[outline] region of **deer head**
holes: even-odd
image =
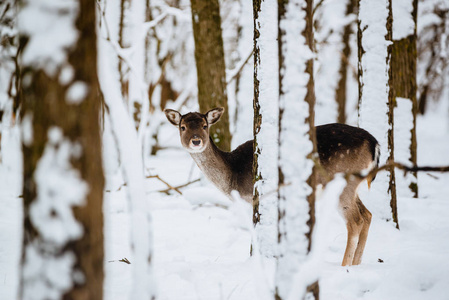
[[[179,129],[182,146],[190,153],[199,153],[204,151],[210,142],[209,137],[209,130],[210,126],[218,122],[225,109],[223,108],[214,108],[204,114],[193,112],[182,115],[177,111],[170,109],[165,109],[164,111],[169,122]]]

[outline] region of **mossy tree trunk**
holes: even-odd
[[[226,75],[224,55],[220,13],[218,0],[210,0],[206,1],[200,0],[191,0],[192,20],[195,45],[195,57],[197,70],[198,90],[198,100],[201,112],[204,113],[213,108],[222,106],[225,110],[220,122],[211,127],[211,136],[219,148],[225,151],[229,151],[231,147],[231,135],[229,127],[229,118],[226,88]]]
[[[24,179],[23,195],[24,201],[24,228],[23,251],[20,291],[22,298],[36,297],[42,299],[58,297],[62,299],[102,299],[103,291],[103,212],[102,201],[104,181],[101,154],[100,123],[99,118],[101,105],[98,90],[96,40],[96,20],[95,1],[79,0],[79,8],[67,11],[55,9],[47,12],[62,17],[78,12],[74,26],[78,32],[78,38],[69,52],[67,61],[60,64],[54,72],[49,72],[32,63],[22,66],[21,78],[24,83],[21,92],[22,100]],[[26,32],[21,32],[20,44],[27,50],[29,38]]]

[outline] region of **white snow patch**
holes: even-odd
[[[75,82],[71,84],[66,92],[66,102],[70,104],[80,104],[86,97],[88,95],[89,89],[88,85],[84,82],[80,81],[75,81]]]
[[[256,226],[256,230],[261,253],[267,257],[276,255],[277,241],[277,225],[278,215],[277,200],[278,178],[277,169],[278,167],[277,160],[279,149],[278,143],[279,129],[279,108],[277,100],[279,96],[278,75],[278,51],[277,2],[273,1],[263,1],[256,26],[260,33],[259,37],[256,41],[255,47],[259,49],[259,61],[255,61],[256,65],[257,78],[259,81],[259,96],[260,114],[262,118],[259,132],[255,135],[256,147],[256,152],[258,155],[258,176],[260,179],[255,182],[254,188],[259,194],[260,201],[259,208],[260,221]]]
[[[308,244],[308,240],[306,236],[310,229],[307,223],[309,217],[309,206],[307,198],[312,192],[312,188],[306,183],[312,173],[313,163],[307,156],[312,152],[313,146],[309,136],[309,126],[307,122],[309,115],[309,104],[305,101],[309,76],[306,72],[306,62],[314,56],[306,43],[306,39],[302,34],[306,26],[305,15],[305,1],[289,1],[285,8],[285,15],[280,21],[280,27],[283,31],[282,40],[282,53],[284,61],[281,67],[282,80],[281,84],[282,91],[279,102],[282,113],[280,124],[279,161],[279,166],[284,177],[284,185],[279,188],[279,211],[281,215],[279,219],[279,256],[276,275],[276,284],[277,292],[281,298],[286,299],[295,283],[293,281],[293,275],[297,273],[306,259]]]
[[[72,168],[71,163],[73,143],[63,137],[63,133],[59,128],[53,127],[48,130],[48,141],[42,156],[37,164],[34,175],[37,191],[37,195],[29,210],[30,220],[38,233],[40,241],[32,241],[26,245],[23,278],[24,284],[23,295],[24,299],[60,299],[62,295],[72,287],[76,273],[79,280],[82,274],[73,270],[75,262],[75,257],[73,253],[64,249],[68,242],[78,239],[83,236],[83,226],[74,218],[72,207],[84,205],[88,190],[88,186],[80,177],[78,170]]]
[[[32,114],[28,113],[23,117],[21,129],[22,136],[22,140],[24,144],[24,145],[29,146],[31,145],[33,141],[33,137]]]
[[[74,75],[74,70],[72,66],[68,64],[67,64],[63,66],[59,74],[59,80],[60,84],[65,85],[69,84],[73,79],[75,74]]]
[[[70,251],[56,257],[52,254],[46,253],[35,244],[29,244],[25,250],[25,257],[23,275],[25,283],[25,287],[23,291],[23,299],[42,300],[56,300],[61,299],[62,295],[72,287],[73,283],[73,279],[72,275],[75,262],[75,257]]]
[[[45,70],[49,76],[54,76],[59,66],[67,60],[67,52],[77,40],[79,34],[74,25],[79,9],[79,2],[74,0],[27,0],[23,5],[18,16],[18,26],[20,33],[28,36],[29,40],[24,50],[22,57],[22,61],[23,65]]]
[[[400,40],[409,36],[413,34],[415,29],[415,23],[412,16],[413,8],[413,0],[392,0],[393,28],[393,40]]]
[[[386,24],[388,13],[387,1],[382,1],[360,0],[359,17],[360,27],[363,32],[362,37],[362,44],[364,52],[362,57],[360,67],[363,75],[359,77],[361,85],[362,93],[362,97],[359,109],[359,126],[370,132],[377,140],[381,147],[380,165],[385,164],[389,155],[388,144],[388,132],[389,128],[388,119],[388,97],[389,93],[388,82],[388,77],[389,63],[387,64],[388,53],[387,48],[392,42],[385,39],[387,33]],[[388,192],[390,179],[388,172],[380,172],[373,183],[371,190],[368,196],[370,200],[366,202],[370,211],[386,219],[391,219],[390,197]]]
[[[394,151],[395,157],[395,161],[412,167],[411,158],[411,150],[410,152],[412,134],[411,133],[413,126],[412,101],[406,98],[396,97],[396,106],[394,112],[394,140],[395,146]],[[416,184],[416,178],[410,173],[405,174],[399,170],[395,173],[396,179],[397,193],[402,196],[409,197],[413,196],[409,187],[412,182]]]
[[[73,169],[70,162],[72,155],[73,144],[69,141],[62,138],[62,134],[60,130],[56,128],[49,129],[49,140],[42,156],[37,165],[34,177],[36,182],[37,190],[37,197],[30,208],[30,218],[36,228],[45,241],[52,243],[59,247],[63,247],[68,241],[77,239],[81,237],[83,233],[82,227],[74,217],[71,207],[84,205],[88,190],[88,186],[80,177],[78,170]]]

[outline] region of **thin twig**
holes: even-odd
[[[189,185],[197,182],[201,180],[200,179],[199,177],[198,179],[191,181],[181,185],[174,187],[177,189],[179,189],[185,187]],[[168,194],[168,192],[173,189],[171,188],[166,188],[168,189],[160,190],[157,192],[164,193]]]
[[[129,260],[126,258],[125,258],[118,260],[114,260],[108,261],[109,263],[114,262],[123,262],[127,264],[131,264]]]
[[[248,62],[249,60],[252,56],[254,52],[254,50],[252,50],[247,57],[241,64],[241,65],[234,69],[228,72],[233,72],[233,74],[228,77],[226,84],[229,84],[239,76],[242,71],[244,67]]]
[[[180,194],[181,196],[182,194],[182,192],[176,187],[174,187],[164,180],[158,175],[150,175],[145,177],[148,179],[152,178],[156,178],[157,179],[166,185],[169,189],[174,190]]]
[[[440,166],[436,167],[426,166],[421,167],[417,166],[410,167],[400,163],[396,162],[390,162],[380,167],[376,168],[372,170],[368,173],[367,174],[363,174],[359,172],[355,173],[348,173],[347,172],[346,177],[350,176],[354,176],[362,179],[366,179],[366,178],[375,176],[378,172],[389,169],[394,168],[400,169],[400,170],[404,171],[404,173],[424,171],[427,172],[449,172],[449,166]]]

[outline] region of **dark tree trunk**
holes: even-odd
[[[387,158],[387,162],[394,162],[394,115],[395,99],[393,89],[389,89],[388,100],[389,109],[388,110],[388,121],[389,125],[388,134],[388,143],[389,157]],[[389,182],[389,189],[391,197],[390,201],[390,205],[392,210],[392,215],[393,221],[396,225],[397,228],[399,228],[398,216],[397,207],[397,198],[396,185],[395,170],[393,166],[389,171],[390,175]],[[388,0],[388,9],[389,11],[387,21],[387,33],[386,40],[393,42],[393,29],[392,0]],[[391,43],[388,48],[387,64],[390,64],[390,68],[388,70],[389,74],[389,80],[388,85],[391,87],[393,83],[393,68],[391,67],[392,55],[392,51],[393,47]]]
[[[195,56],[197,69],[198,91],[198,100],[201,112],[205,112],[216,107],[224,107],[225,111],[219,123],[211,127],[211,135],[218,147],[225,151],[229,151],[231,143],[231,134],[229,128],[229,119],[226,88],[226,76],[220,13],[218,0],[210,0],[206,1],[200,0],[191,0],[192,20],[195,45]]]
[[[32,140],[23,142],[24,172],[24,237],[21,286],[21,295],[29,293],[32,286],[45,278],[29,277],[24,271],[31,258],[29,249],[34,249],[42,259],[58,260],[69,255],[75,259],[70,275],[72,288],[61,290],[51,282],[45,282],[49,290],[59,289],[63,299],[102,299],[103,291],[103,225],[102,200],[104,181],[102,168],[100,136],[100,98],[98,93],[96,39],[95,2],[88,0],[79,0],[79,14],[75,24],[79,34],[79,38],[69,55],[68,62],[74,70],[74,79],[65,85],[60,82],[58,73],[54,76],[47,75],[44,70],[37,69],[33,66],[23,66],[22,75],[29,83],[22,88],[23,118],[31,120],[32,132]],[[33,206],[39,205],[39,197],[51,198],[56,204],[61,198],[51,194],[42,194],[35,176],[44,155],[44,150],[52,149],[57,153],[65,141],[72,143],[73,149],[80,145],[78,153],[69,155],[68,172],[74,170],[89,187],[84,200],[84,205],[72,206],[69,212],[83,229],[82,237],[69,239],[62,245],[56,245],[47,239],[31,215]],[[74,82],[81,83],[87,87],[87,93],[80,102],[72,103],[67,99],[67,91]],[[62,134],[60,141],[49,141],[49,133],[55,128],[59,129]],[[52,209],[46,217],[50,220],[65,218]],[[49,179],[47,185],[53,190],[61,189]],[[21,45],[26,47],[27,37],[21,36]],[[53,161],[59,160],[54,156]],[[43,269],[49,267],[44,264]]]

